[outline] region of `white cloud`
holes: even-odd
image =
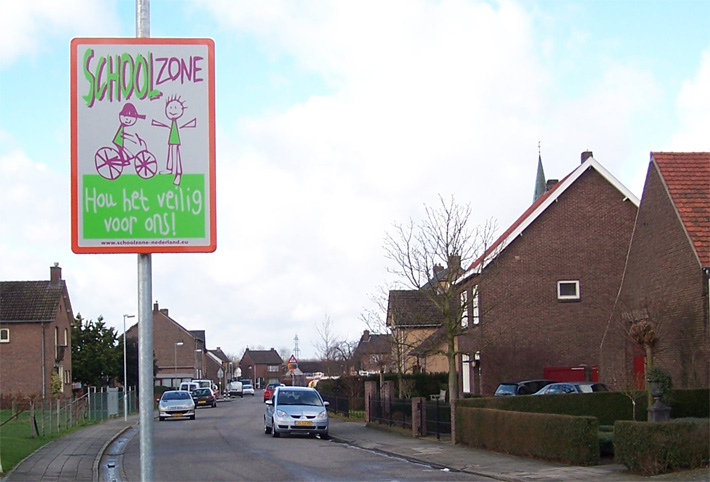
[[[710,151],[710,145],[710,94],[710,48],[703,53],[695,77],[683,83],[681,90],[677,98],[678,117],[680,122],[679,130],[673,137],[669,150],[688,151]]]
[[[112,2],[99,2],[92,0],[34,0],[30,1],[5,1],[0,3],[0,67],[10,64],[18,58],[25,55],[34,56],[46,49],[48,37],[69,32],[80,32],[84,35],[102,36],[116,28],[116,21],[112,14]]]

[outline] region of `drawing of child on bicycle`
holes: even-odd
[[[157,162],[155,156],[149,152],[145,141],[132,128],[136,123],[138,119],[146,119],[145,115],[139,114],[132,103],[125,103],[119,115],[119,127],[112,141],[113,146],[101,147],[95,154],[95,166],[99,175],[109,180],[115,180],[122,174],[123,168],[129,165],[133,162],[136,174],[143,179],[147,179],[153,177],[157,171]]]

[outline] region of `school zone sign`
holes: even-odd
[[[74,39],[71,43],[72,196],[72,250],[77,253],[213,252],[216,248],[215,176],[214,43],[209,39],[172,39],[131,38],[127,39]]]

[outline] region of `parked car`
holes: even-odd
[[[266,434],[270,434],[274,437],[279,437],[282,433],[291,434],[295,433],[306,434],[313,436],[318,435],[322,438],[328,438],[329,422],[327,410],[328,402],[324,401],[316,389],[305,387],[297,387],[277,386],[270,399],[266,401],[266,407],[264,417],[264,429]]]
[[[264,391],[263,396],[264,401],[266,401],[270,399],[275,389],[280,386],[284,385],[280,383],[271,383],[269,384],[268,384]]]
[[[252,384],[243,383],[243,394],[245,395],[249,395],[254,396],[255,392]]]
[[[196,389],[200,387],[198,383],[194,381],[190,381],[192,382],[182,382],[180,385],[179,390],[183,391],[187,391],[191,393]]]
[[[507,382],[499,384],[493,396],[513,396],[534,394],[545,386],[556,382],[555,380],[543,379],[534,379],[532,380],[528,380],[516,382]]]
[[[243,397],[243,385],[241,381],[237,380],[233,380],[228,383],[228,395],[231,397],[237,397],[235,396]]]
[[[558,383],[554,383],[547,385],[538,391],[533,395],[543,395],[559,394],[580,393],[607,392],[611,390],[604,384],[597,382],[562,382]]]
[[[168,418],[187,417],[193,420],[195,419],[195,403],[189,391],[181,390],[171,390],[163,393],[158,404],[159,416],[159,420],[162,421]]]
[[[192,391],[192,396],[196,406],[210,406],[214,408],[217,406],[216,397],[214,393],[211,388],[199,388]]]

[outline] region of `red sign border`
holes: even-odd
[[[75,254],[164,253],[211,253],[215,251],[217,242],[216,227],[216,179],[215,166],[216,162],[215,83],[215,45],[213,40],[208,38],[73,38],[71,42],[70,65],[71,75],[71,249]],[[203,45],[207,47],[208,94],[209,104],[208,108],[209,126],[209,183],[210,189],[209,204],[210,208],[209,225],[209,244],[204,245],[122,246],[79,246],[78,181],[78,148],[77,113],[78,90],[77,67],[79,46],[86,44],[145,45]]]

